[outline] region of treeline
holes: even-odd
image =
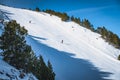
[[[67,13],[56,12],[56,11],[48,9],[44,10],[41,10],[37,7],[36,6],[35,11],[38,11],[36,12],[42,11],[48,13],[51,15],[54,15],[60,17],[62,21],[72,21],[80,25],[93,31],[95,31],[95,29],[94,29],[92,24],[88,21],[90,20],[85,19],[81,20],[80,18],[75,18],[77,17],[71,16],[71,17],[67,15]]]
[[[101,37],[107,41],[108,42],[110,42],[108,43],[114,46],[114,47],[120,49],[120,37],[119,39],[118,35],[114,34],[113,32],[108,30],[104,27],[99,27],[96,29],[94,28],[92,24],[91,24],[89,20],[85,19],[84,18],[81,22],[80,18],[74,18],[72,15],[71,20],[72,21],[73,21],[80,25],[81,26],[82,26],[94,32],[101,34]]]
[[[108,43],[114,46],[114,47],[120,49],[120,37],[119,39],[118,35],[114,34],[113,32],[108,30],[104,27],[99,27],[96,29],[94,28],[92,24],[91,24],[89,20],[86,19],[80,20],[80,18],[76,18],[72,16],[71,18],[71,22],[72,21],[80,25],[81,26],[82,26],[94,32],[101,34],[101,37],[107,41],[108,42],[110,42]]]
[[[97,33],[101,34],[103,39],[105,39],[108,43],[109,41],[109,45],[110,44],[119,49],[120,49],[120,39],[117,35],[112,32],[108,30],[104,27],[98,27],[96,30]]]
[[[42,56],[36,57],[31,47],[27,44],[26,43],[25,37],[26,37],[28,33],[26,32],[28,32],[25,28],[20,26],[15,20],[13,20],[9,22],[5,25],[4,30],[1,36],[0,37],[0,48],[2,51],[1,55],[3,55],[3,60],[7,61],[6,62],[20,70],[21,70],[25,73],[27,73],[31,72],[40,80],[55,80],[55,73],[53,71],[52,66],[49,60],[48,63],[49,64],[45,64],[44,60],[43,60]],[[23,77],[24,76],[20,77],[23,78]]]
[[[49,15],[54,15],[60,17],[62,21],[67,21],[71,18],[65,13],[57,12],[53,10],[48,9],[44,10],[40,10],[37,6],[35,9],[35,11],[40,12],[41,11],[51,14]]]
[[[94,27],[93,26],[90,22],[89,20],[85,19],[81,20],[80,18],[77,18],[73,16],[71,17],[71,21],[72,21],[78,24],[79,24],[79,25],[91,30],[91,31],[95,31]]]
[[[57,12],[53,10],[47,10],[49,9],[43,11],[50,14],[50,15],[54,15],[60,17],[62,21],[66,21],[69,20],[69,16],[65,13]]]
[[[108,43],[109,41],[109,45],[110,44],[119,49],[120,49],[120,39],[117,35],[112,32],[108,30],[104,27],[98,27],[96,30],[89,20],[85,19],[82,19],[82,20],[79,18],[77,18],[73,16],[70,17],[65,13],[56,12],[52,10],[46,10],[43,12],[49,13],[49,14],[58,16],[64,21],[70,20],[80,25],[81,26],[82,26],[94,32],[101,34],[102,38],[106,40]]]
[[[72,21],[82,26],[91,30],[91,31],[95,31],[94,27],[93,26],[89,21],[90,20],[85,19],[81,20],[80,18],[75,18],[77,17],[71,16],[71,17],[66,14],[68,13],[64,13],[53,11],[55,10],[50,10],[46,9],[48,10],[44,10],[42,11],[50,14],[50,15],[54,15],[60,17],[62,21]],[[36,9],[37,9],[37,8],[36,7]]]
[[[45,12],[50,14],[51,15],[55,15],[61,18],[61,20],[65,21],[69,21],[67,20],[72,21],[80,25],[81,26],[82,26],[94,32],[101,34],[101,37],[107,42],[111,45],[113,45],[115,48],[120,49],[120,37],[119,39],[118,35],[114,34],[113,32],[108,30],[104,27],[98,27],[96,30],[89,20],[85,19],[80,20],[82,19],[78,18],[77,18],[73,16],[69,17],[71,16],[69,16],[65,13],[58,12],[51,10],[44,10],[46,11],[42,10]],[[119,58],[120,60],[120,55]]]

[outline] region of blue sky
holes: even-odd
[[[120,0],[0,0],[0,3],[6,4],[10,6],[16,7],[29,8],[35,8],[37,6],[42,9],[50,9],[62,12],[66,12],[67,13],[71,16],[80,17],[82,19],[86,18],[93,24],[95,28],[99,26],[104,26],[108,29],[112,31],[118,35],[119,35],[120,38]]]

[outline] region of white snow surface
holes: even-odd
[[[32,46],[32,48],[36,54],[37,56],[41,55],[44,57],[45,61],[50,60],[52,64],[54,70],[56,74],[56,80],[109,80],[107,79],[114,80],[120,80],[120,61],[117,60],[118,55],[120,54],[120,50],[116,49],[103,40],[100,35],[89,30],[75,23],[70,21],[66,22],[62,22],[60,18],[53,15],[52,16],[46,13],[42,12],[38,12],[22,9],[14,8],[0,5],[0,10],[1,10],[12,20],[16,20],[21,26],[25,26],[25,27],[28,31],[29,35],[26,39],[28,44]],[[63,40],[63,43],[60,42]],[[0,69],[2,66],[1,64]],[[31,21],[31,23],[28,22]]]
[[[25,74],[24,78],[21,78],[19,77],[21,73],[21,71],[20,71],[9,65],[9,64],[2,60],[2,57],[0,57],[0,80],[38,80],[34,77],[36,76],[32,76],[34,75],[30,73],[28,74],[23,73]]]

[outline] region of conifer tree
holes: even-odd
[[[63,13],[60,14],[61,16],[62,21],[66,21],[69,20],[69,16],[65,13],[61,14]]]
[[[49,60],[48,63],[48,74],[49,80],[55,80],[55,72],[54,74],[52,66]]]
[[[88,21],[90,20],[84,19],[82,22],[82,26],[87,27],[85,28],[92,30],[90,31],[95,31],[92,24]]]
[[[36,7],[35,11],[39,12],[41,10],[37,7]]]
[[[26,65],[27,67],[28,63],[32,57],[34,55],[30,46],[26,44],[25,36],[27,35],[27,30],[25,28],[20,26],[15,20],[11,20],[13,21],[8,22],[4,28],[4,32],[2,34],[0,38],[0,47],[2,51],[2,53],[4,57],[3,59],[18,69],[22,69],[26,70]]]
[[[32,66],[32,70],[33,68],[32,73],[40,80],[55,80],[55,73],[53,71],[52,66],[50,62],[51,61],[48,61],[48,65],[46,65],[44,61],[42,56],[40,54],[39,58],[35,58],[35,60],[33,62],[34,66]]]
[[[120,60],[120,54],[118,57],[118,60]]]
[[[74,21],[74,16],[71,16],[71,21]]]
[[[48,69],[42,57],[43,56],[40,56],[37,63],[37,70],[38,68],[37,75],[39,80],[49,80],[48,77]]]
[[[4,30],[0,38],[0,49],[2,50],[2,54],[4,57],[3,59],[10,64],[18,69],[22,69],[25,72],[31,72],[40,80],[54,80],[55,76],[55,74],[52,69],[52,66],[49,61],[48,67],[45,63],[41,55],[38,59],[34,54],[34,53],[31,48],[31,46],[27,45],[26,42],[25,38],[27,35],[27,30],[23,27],[21,27],[15,20],[11,20],[13,21],[8,22],[4,28]]]
[[[110,31],[109,31],[104,27],[98,27],[96,31],[97,32],[100,34],[101,34],[102,38],[103,38],[108,42],[110,42],[108,43],[119,49],[120,47],[120,39],[117,35]]]

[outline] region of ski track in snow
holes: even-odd
[[[61,21],[61,19],[55,16],[50,16],[49,14],[42,12],[37,12],[28,10],[13,8],[0,5],[0,10],[2,10],[12,21],[12,19],[17,21],[21,26],[25,26],[25,27],[28,31],[29,35],[26,39],[28,44],[32,46],[33,49],[37,56],[41,55],[40,54],[44,57],[45,61],[50,60],[53,66],[53,68],[56,74],[56,80],[106,80],[111,79],[116,80],[120,80],[120,76],[119,78],[120,72],[120,61],[117,60],[117,56],[120,54],[120,50],[116,49],[104,41],[99,34],[92,32],[89,30],[73,22],[65,22]],[[60,42],[63,40],[63,43]],[[31,23],[28,22],[31,21]]]

